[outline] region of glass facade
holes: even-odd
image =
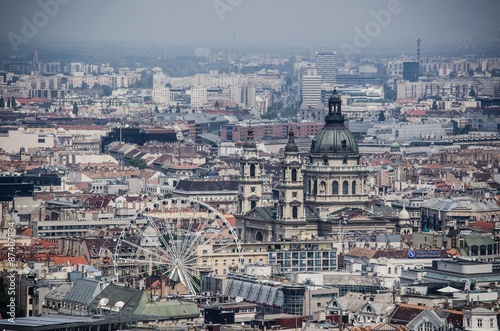
[[[305,287],[299,286],[284,286],[282,290],[283,290],[285,302],[285,313],[290,314],[298,315],[302,315],[304,307]]]
[[[336,249],[326,244],[321,245],[312,243],[293,243],[287,244],[274,245],[268,249],[269,251],[269,264],[274,265],[279,265],[283,272],[312,271],[332,271],[337,270],[337,253]]]

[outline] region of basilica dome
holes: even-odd
[[[357,142],[354,136],[344,124],[344,117],[341,113],[341,100],[335,89],[329,99],[329,110],[328,114],[325,118],[326,122],[325,126],[318,132],[312,141],[310,153],[313,154],[323,154],[331,156],[333,154],[345,155],[348,154],[359,154]]]

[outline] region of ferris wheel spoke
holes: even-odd
[[[128,244],[136,248],[137,249],[144,251],[148,253],[152,256],[160,256],[158,252],[154,252],[154,251],[144,247],[136,244],[127,240],[123,240],[123,242]],[[165,253],[165,257],[169,258],[169,255],[164,252]],[[137,254],[137,251],[134,253]]]
[[[121,263],[119,264],[134,263],[134,264],[138,263],[142,265],[151,264],[166,265],[166,262],[150,260],[131,259],[125,258],[121,258],[120,261]]]
[[[170,248],[165,239],[163,236],[163,235],[156,225],[156,224],[152,219],[148,218],[149,223],[152,227],[157,233],[159,235],[159,239],[164,246],[166,250],[170,250],[168,249]]]
[[[189,223],[188,230],[188,235],[184,238],[182,246],[182,250],[185,251],[186,249],[189,250],[189,248],[185,246],[188,245],[192,244],[192,241],[189,240],[192,234],[196,232],[193,232],[192,229],[192,224],[195,223],[195,219],[194,218],[192,223],[191,220],[187,223]]]
[[[164,250],[160,245],[155,242],[155,240],[145,233],[140,228],[136,227],[136,230],[145,238],[149,239],[158,250],[162,253],[169,257],[170,257],[167,251]],[[144,247],[140,246],[138,247],[142,248]],[[156,233],[159,235],[162,235],[158,233]],[[157,252],[156,254],[158,254]]]

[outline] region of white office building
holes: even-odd
[[[302,101],[306,103],[309,106],[315,106],[321,99],[321,76],[319,76],[316,69],[308,69],[305,74],[302,78]]]
[[[315,65],[317,69],[318,75],[321,76],[321,84],[333,85],[336,83],[337,67],[337,53],[334,51],[316,51],[315,54]]]

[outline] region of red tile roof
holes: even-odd
[[[51,256],[51,260],[57,265],[76,265],[81,264],[88,265],[88,262],[84,256],[69,257],[67,256]]]

